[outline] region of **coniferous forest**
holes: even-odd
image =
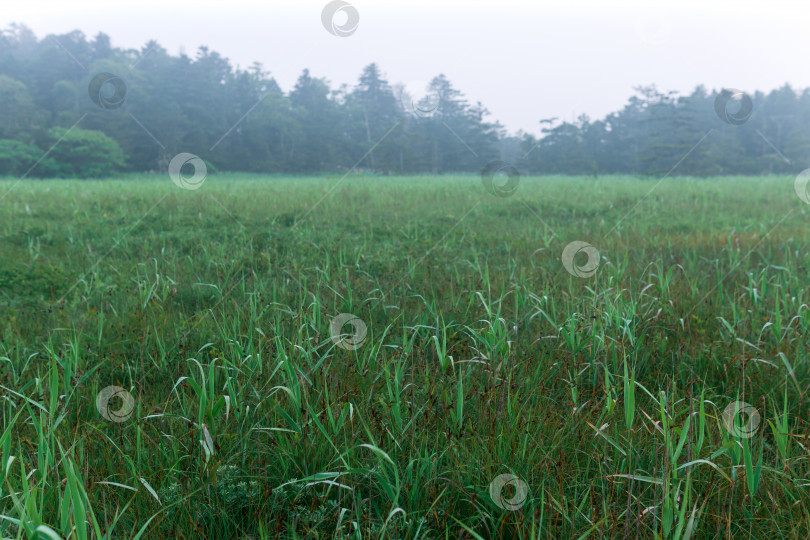
[[[36,177],[95,177],[121,173],[165,170],[171,158],[179,152],[191,152],[205,160],[210,170],[303,174],[346,171],[352,168],[383,174],[478,172],[487,161],[502,158],[526,174],[616,174],[658,175],[667,173],[687,151],[691,155],[676,168],[679,175],[773,174],[798,172],[810,165],[810,91],[786,86],[766,93],[744,88],[746,102],[729,101],[729,114],[745,114],[744,126],[723,120],[717,108],[725,90],[696,87],[688,96],[650,86],[638,86],[623,108],[599,120],[583,115],[573,121],[539,117],[537,133],[510,133],[489,114],[484,103],[470,103],[445,75],[437,74],[419,96],[411,96],[405,86],[375,63],[367,64],[354,85],[335,86],[304,68],[292,90],[283,91],[272,76],[272,67],[256,63],[245,70],[234,66],[227,58],[203,46],[194,55],[172,55],[152,40],[139,50],[118,48],[103,32],[90,39],[79,31],[39,38],[25,26],[14,23],[0,33],[0,174]]]

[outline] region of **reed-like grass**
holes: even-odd
[[[347,177],[211,176],[198,191],[181,191],[165,176],[129,177],[121,180],[0,182],[0,259],[0,538],[605,538],[807,538],[810,533],[808,419],[810,300],[810,209],[794,194],[792,178],[696,178],[566,177],[523,178],[514,197],[490,196],[475,176],[372,177],[353,174]],[[597,247],[602,261],[592,278],[574,277],[561,264],[563,248],[578,239]],[[356,315],[368,329],[359,348],[346,348],[330,335],[330,320],[342,312]],[[110,422],[97,410],[98,393],[113,384],[133,395],[133,410]],[[751,404],[761,419],[752,434],[743,413],[725,421],[723,413],[734,402]],[[516,477],[494,501],[489,485],[503,473]],[[529,490],[514,510],[502,507],[519,494],[520,481]],[[110,410],[124,402],[113,396]]]

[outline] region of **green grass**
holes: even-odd
[[[810,533],[807,401],[810,276],[810,209],[794,194],[792,177],[668,179],[525,177],[512,198],[488,195],[477,177],[262,177],[217,175],[196,191],[183,191],[164,176],[131,177],[121,181],[0,181],[0,295],[0,537],[18,538],[239,538],[304,537],[407,538],[577,538],[581,537],[806,538]],[[559,260],[566,244],[579,239],[597,247],[602,261],[593,277],[577,278]],[[95,406],[98,393],[111,384],[131,392],[135,408],[124,422],[107,421]],[[330,337],[330,321],[340,313],[354,314],[367,326],[367,337],[357,349],[338,347]],[[502,509],[490,497],[490,483],[501,474],[516,475],[529,491],[517,510]],[[724,425],[723,410],[736,400],[752,404],[762,420],[750,439],[737,425]],[[516,494],[514,482],[503,489],[506,500]]]

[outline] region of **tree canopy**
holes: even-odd
[[[259,62],[241,70],[216,52],[200,46],[193,58],[183,54],[173,56],[153,40],[138,50],[115,47],[103,32],[90,40],[80,31],[38,39],[27,27],[15,23],[0,33],[0,174],[39,176],[102,176],[122,172],[165,170],[172,157],[181,152],[195,153],[217,170],[280,173],[340,172],[353,168],[391,174],[477,172],[494,159],[506,160],[524,173],[595,174],[624,173],[647,175],[666,175],[677,163],[677,173],[694,175],[788,173],[810,166],[810,90],[798,92],[787,85],[767,94],[758,91],[748,95],[753,112],[738,122],[724,121],[716,103],[724,97],[723,89],[710,91],[701,86],[688,95],[660,91],[654,86],[639,87],[623,109],[596,121],[584,115],[570,122],[539,118],[540,136],[526,133],[509,134],[480,103],[471,104],[443,73],[430,80],[422,96],[411,96],[405,85],[390,83],[376,63],[365,66],[355,85],[332,88],[329,82],[304,69],[294,87],[286,94]]]

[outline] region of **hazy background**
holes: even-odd
[[[0,23],[20,22],[31,28],[39,38],[80,29],[90,38],[100,31],[110,35],[113,46],[139,48],[154,38],[173,55],[183,50],[192,57],[198,47],[205,44],[244,69],[255,61],[262,62],[286,93],[304,68],[331,81],[333,87],[355,83],[364,65],[377,61],[391,83],[425,81],[442,72],[473,102],[481,101],[506,128],[540,134],[539,119],[554,117],[568,121],[583,113],[597,119],[624,106],[634,86],[656,84],[661,89],[689,92],[700,83],[714,90],[724,87],[768,91],[788,83],[798,89],[810,86],[807,53],[810,48],[810,9],[801,1],[736,2],[727,0],[666,2],[520,1],[352,0],[361,17],[357,31],[345,39],[328,34],[320,23],[325,0],[202,2],[198,0],[141,0],[136,2],[16,0],[4,3]]]

